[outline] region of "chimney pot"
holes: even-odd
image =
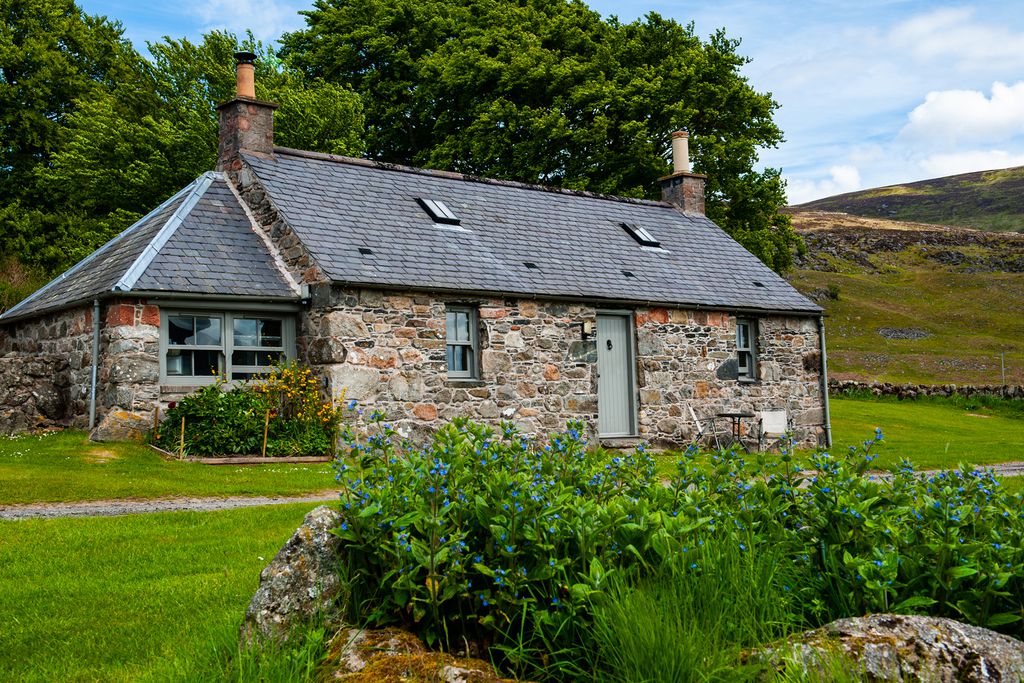
[[[236,61],[236,96],[242,98],[255,99],[254,72],[254,65],[256,58],[255,53],[246,51],[239,51],[234,54]]]
[[[688,131],[674,131],[671,136],[673,164],[673,173],[686,173],[690,172],[690,164],[688,146]]]

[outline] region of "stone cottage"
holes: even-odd
[[[0,431],[13,432],[51,425],[90,427],[96,438],[122,438],[149,428],[156,408],[223,375],[234,381],[255,376],[282,357],[304,359],[322,375],[326,388],[384,412],[401,427],[416,431],[462,414],[493,424],[507,418],[531,433],[557,429],[569,419],[584,420],[604,440],[644,438],[663,445],[685,442],[696,428],[690,410],[701,418],[725,410],[785,410],[802,441],[829,439],[822,311],[704,217],[704,177],[689,172],[685,132],[673,136],[674,173],[662,179],[662,202],[604,196],[274,147],[272,104],[254,99],[252,54],[239,53],[237,98],[220,106],[220,163],[84,260],[0,317]]]

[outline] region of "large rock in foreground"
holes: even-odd
[[[338,603],[341,592],[338,570],[340,539],[329,532],[340,524],[339,512],[327,506],[320,506],[306,515],[305,520],[261,574],[259,586],[247,609],[241,631],[243,644],[251,644],[255,636],[270,640],[283,640],[293,627],[320,618],[328,624],[340,624]]]
[[[449,654],[428,651],[415,635],[399,629],[390,628],[378,630],[342,629],[335,637],[328,660],[329,675],[325,678],[350,683],[398,683],[408,681],[419,681],[423,683],[512,683],[506,679],[499,678],[489,664],[477,659],[455,657]]]
[[[787,645],[759,651],[754,657],[771,661],[777,668],[801,661],[806,668],[820,668],[840,654],[856,662],[854,669],[863,673],[866,680],[893,682],[927,681],[937,683],[1000,683],[1024,681],[1024,642],[983,628],[967,625],[949,619],[904,615],[877,614],[864,617],[842,619],[792,638]]]

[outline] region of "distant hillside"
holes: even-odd
[[[1000,382],[1000,352],[1004,353],[1007,383],[1024,384],[1024,234],[997,233],[823,212],[794,211],[793,222],[809,248],[788,277],[792,284],[826,308],[830,369],[836,378],[939,384],[996,384]]]
[[[1024,166],[1007,169],[970,173],[843,194],[791,207],[793,210],[838,212],[867,217],[967,227],[993,231],[1009,231],[1024,232]]]

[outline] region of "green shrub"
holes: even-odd
[[[343,396],[336,402],[322,396],[319,382],[309,367],[296,363],[283,363],[264,375],[230,387],[223,378],[170,405],[163,423],[153,437],[154,443],[167,450],[178,452],[181,448],[181,426],[184,419],[184,453],[196,456],[240,454],[260,455],[263,451],[264,426],[267,426],[266,454],[270,456],[323,455],[333,454],[343,411]]]
[[[535,679],[583,676],[593,672],[595,643],[594,615],[608,599],[608,588],[672,573],[681,589],[698,591],[682,609],[707,609],[715,582],[738,586],[746,571],[754,583],[742,594],[758,630],[749,622],[721,630],[722,637],[744,645],[802,627],[869,612],[892,611],[948,616],[1019,635],[1024,599],[1024,578],[1012,571],[1024,560],[1021,497],[1004,494],[991,474],[967,468],[931,477],[918,476],[906,462],[885,479],[866,476],[876,435],[859,451],[836,455],[819,452],[799,464],[787,449],[769,460],[722,452],[708,462],[690,450],[681,459],[671,482],[656,479],[651,458],[641,449],[624,456],[588,448],[577,424],[543,442],[532,442],[507,425],[500,435],[463,419],[441,428],[423,448],[405,444],[379,416],[371,417],[377,429],[366,439],[347,429],[351,457],[337,464],[343,521],[335,533],[344,541],[342,577],[351,590],[352,618],[375,625],[398,624],[417,631],[430,643],[455,648],[470,640],[488,648],[503,667]],[[729,575],[728,558],[751,558]],[[688,650],[696,656],[705,647],[696,640]]]

